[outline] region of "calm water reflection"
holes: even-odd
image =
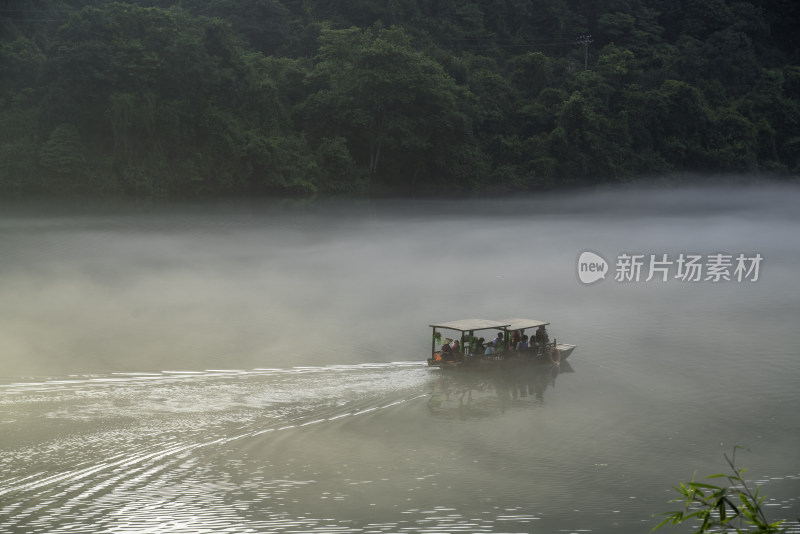
[[[657,521],[652,515],[668,510],[674,482],[724,470],[723,454],[739,444],[753,451],[740,457],[754,483],[761,484],[772,519],[800,516],[800,416],[798,410],[800,292],[795,274],[800,267],[800,194],[796,189],[764,187],[737,191],[609,192],[551,197],[448,202],[418,201],[331,202],[300,206],[269,202],[246,205],[138,206],[107,204],[89,208],[37,203],[3,205],[0,216],[0,531],[18,532],[647,532]],[[579,346],[557,375],[551,369],[512,378],[446,374],[421,364],[430,349],[428,323],[462,318],[528,316],[551,321],[551,336]],[[588,248],[612,260],[620,253],[665,254],[761,253],[765,260],[757,283],[603,282],[588,287],[577,282],[576,258]]]
[[[554,388],[559,375],[575,372],[568,361],[564,360],[557,365],[534,365],[493,372],[488,371],[456,370],[437,373],[438,377],[433,381],[427,404],[431,416],[462,419],[488,417],[502,414],[515,407],[540,404],[544,402],[544,395],[548,388]]]

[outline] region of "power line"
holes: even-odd
[[[470,47],[487,47],[510,48],[527,48],[550,47],[554,47],[575,46],[575,41],[556,41],[552,42],[534,41],[527,41],[519,42],[513,39],[476,39],[467,38],[463,39],[447,39],[452,45]]]

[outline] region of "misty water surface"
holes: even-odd
[[[138,205],[109,201],[86,205],[51,202],[5,202],[0,213],[0,527],[9,532],[647,532],[657,521],[652,515],[672,509],[670,485],[724,469],[723,455],[738,444],[751,449],[739,458],[767,496],[769,517],[790,519],[800,515],[800,442],[798,404],[800,221],[797,188],[765,185],[751,188],[613,191],[463,200],[276,201]],[[552,337],[579,345],[569,360],[574,371],[547,380],[543,398],[492,380],[460,382],[422,365],[430,350],[430,323],[475,317],[498,319],[517,316],[548,320]],[[758,280],[615,282],[614,261],[622,254],[762,255]],[[608,278],[589,286],[579,283],[576,262],[582,250],[596,251],[612,264]]]

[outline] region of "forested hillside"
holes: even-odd
[[[0,191],[67,193],[120,193],[150,196],[392,191],[411,192],[524,189],[625,180],[673,172],[792,174],[800,171],[800,4],[794,0],[160,0],[129,2],[94,0],[5,0],[0,11]]]

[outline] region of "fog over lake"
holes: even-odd
[[[659,521],[653,515],[673,509],[672,484],[725,470],[724,455],[738,445],[751,449],[737,456],[751,481],[762,486],[770,519],[792,519],[800,516],[800,329],[800,187],[765,184],[734,188],[624,189],[468,199],[282,200],[175,203],[7,201],[0,205],[0,530],[6,532],[647,532]],[[561,374],[549,376],[535,395],[532,377],[515,384],[455,376],[423,365],[431,350],[431,323],[470,318],[500,319],[524,316],[548,321],[551,339],[578,345]],[[589,250],[609,262],[606,277],[588,286],[579,280],[578,257]],[[680,256],[700,256],[703,270],[698,282],[680,279]],[[643,263],[639,279],[616,280],[621,258],[640,255]],[[714,277],[710,265],[718,254],[731,261],[721,277]],[[667,279],[649,269],[652,257],[663,262]]]

